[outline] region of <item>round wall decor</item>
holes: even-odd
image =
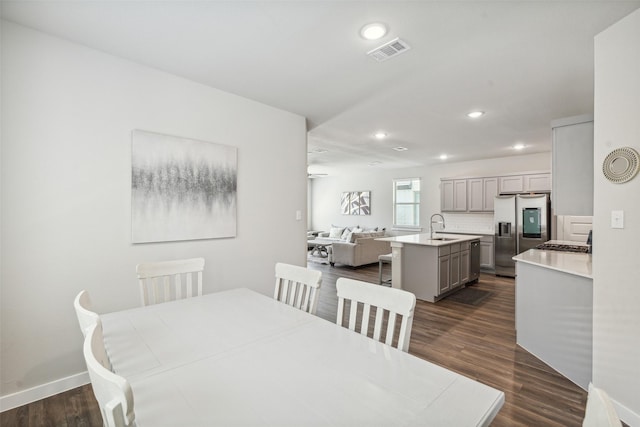
[[[606,156],[602,167],[604,176],[613,183],[624,183],[632,179],[637,174],[640,167],[640,156],[636,150],[630,147],[622,147],[614,150]]]

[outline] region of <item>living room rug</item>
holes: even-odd
[[[493,294],[491,291],[488,291],[467,287],[445,298],[446,299],[465,304],[472,305],[477,305],[489,297]]]
[[[307,259],[309,261],[307,262],[312,262],[320,264],[329,264],[329,261],[327,257],[313,256],[309,251]]]

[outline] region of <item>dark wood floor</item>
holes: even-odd
[[[506,402],[492,426],[581,426],[587,393],[515,344],[514,320],[514,280],[483,274],[475,288],[491,291],[492,295],[476,306],[461,303],[445,299],[435,304],[418,301],[413,326],[409,353],[506,392]],[[0,414],[0,427],[66,426],[102,426],[100,411],[88,385]],[[310,262],[309,268],[322,270],[323,278],[317,314],[335,323],[337,308],[335,282],[339,276],[378,283],[378,264],[359,268],[337,267]],[[391,275],[388,264],[385,268],[385,276]]]
[[[0,426],[5,427],[94,427],[103,427],[102,419],[98,405],[94,397],[91,385],[86,385],[33,403],[4,412],[0,414]]]

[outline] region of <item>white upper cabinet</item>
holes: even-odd
[[[468,184],[468,211],[473,212],[491,212],[494,208],[494,199],[496,195],[498,195],[498,178],[473,178],[467,180]]]
[[[541,174],[523,175],[524,192],[547,192],[551,191],[551,174],[547,173]]]
[[[499,178],[499,189],[501,193],[520,193],[524,192],[524,180],[522,175],[515,175],[513,176],[505,176]]]
[[[441,179],[441,212],[493,212],[495,196],[502,194],[533,193],[550,192],[552,183],[550,172],[526,173],[518,175],[510,175],[495,177],[482,177],[462,179]]]
[[[454,201],[454,189],[453,180],[441,180],[441,211],[453,211]]]
[[[454,211],[467,211],[467,180],[454,180]]]
[[[441,180],[441,211],[446,212],[462,212],[467,211],[467,179],[457,179],[455,180]]]
[[[495,197],[499,194],[498,187],[498,178],[483,178],[483,211],[487,211],[494,212],[494,203]]]
[[[483,178],[474,178],[472,179],[468,179],[468,188],[469,198],[468,211],[483,211]]]
[[[551,192],[551,173],[537,173],[535,174],[529,174],[505,176],[499,177],[499,192],[502,194],[514,193],[545,192]]]

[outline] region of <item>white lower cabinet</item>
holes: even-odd
[[[470,274],[470,250],[462,250],[460,253],[460,284],[468,283]]]
[[[462,257],[461,244],[458,243],[445,246],[439,248],[439,273],[438,271],[439,295],[461,285],[468,281],[470,268],[469,246],[469,241],[462,244],[466,246],[466,255],[464,259]]]
[[[450,288],[450,255],[439,256],[438,269],[438,279],[439,287],[437,295],[439,295],[449,290]]]
[[[449,288],[451,289],[460,285],[461,284],[460,275],[460,270],[461,262],[459,249],[456,253],[452,252],[450,256],[450,283]]]

